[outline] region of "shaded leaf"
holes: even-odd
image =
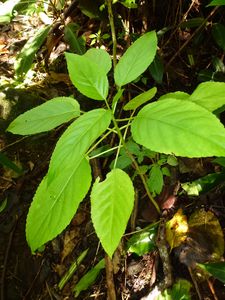
[[[91,193],[91,213],[92,219],[96,233],[100,240],[103,247],[107,254],[111,257],[116,249],[124,233],[131,213],[133,208],[134,202],[134,190],[132,182],[128,175],[123,171],[119,169],[114,169],[108,173],[106,178],[103,182],[99,182],[99,179],[97,179],[93,186]]]
[[[193,157],[224,156],[225,154],[225,130],[223,126],[215,116],[207,110],[192,102],[174,99],[168,99],[149,104],[142,108],[132,123],[131,128],[133,139],[138,143],[154,151],[169,154],[174,154],[178,156]]]
[[[95,281],[101,270],[104,269],[105,265],[105,261],[106,260],[102,259],[90,270],[81,278],[74,288],[73,291],[75,293],[75,297],[78,297],[81,291],[87,290]]]
[[[69,53],[65,53],[67,64],[68,69],[70,78],[75,87],[83,94],[88,97],[95,100],[103,100],[107,98],[108,92],[108,86],[109,86],[107,77],[105,71],[103,71],[100,62],[97,64],[93,61],[89,60],[85,55],[81,56],[76,54]]]
[[[171,294],[172,300],[191,300],[191,297],[190,290],[192,286],[190,282],[186,280],[182,279],[179,279],[173,286],[171,292]]]
[[[188,28],[193,28],[201,26],[203,23],[204,21],[205,23],[205,19],[200,17],[195,17],[197,18],[193,18],[182,22],[179,27],[183,29]]]
[[[132,236],[127,242],[127,251],[131,253],[134,253],[140,256],[150,252],[156,248],[156,244],[155,240],[157,235],[157,232],[158,224],[154,224],[147,227],[139,232],[136,233],[132,235]]]
[[[0,152],[0,164],[9,168],[16,172],[16,173],[21,174],[23,173],[23,170],[17,166],[14,162],[10,160],[7,156]]]
[[[212,35],[215,41],[219,47],[225,51],[225,26],[219,23],[215,23],[217,24],[213,24],[212,29]]]
[[[42,45],[46,38],[51,28],[51,25],[45,27],[38,30],[35,35],[30,38],[22,49],[18,56],[16,58],[15,65],[14,63],[15,72],[17,76],[22,76],[26,74],[31,67],[32,64],[34,59],[35,55]]]
[[[85,54],[85,58],[86,57],[91,61],[95,62],[102,70],[103,71],[107,74],[110,70],[112,66],[112,61],[110,56],[106,51],[102,49],[92,48],[93,49],[89,49]]]
[[[156,194],[160,194],[162,190],[163,186],[163,175],[160,166],[157,164],[153,164],[150,171],[148,181],[147,179],[147,183],[151,192],[155,195]]]
[[[129,101],[123,108],[125,110],[134,110],[136,109],[143,104],[152,99],[155,95],[157,91],[157,87],[156,89],[155,87],[147,91],[142,93]]]
[[[188,222],[189,226],[189,230],[193,232],[193,231],[206,237],[207,242],[210,246],[211,254],[213,260],[217,260],[221,258],[224,252],[224,240],[223,231],[219,222],[219,221],[215,215],[210,211],[206,211],[203,209],[199,209],[201,210],[196,210],[190,217]]]
[[[90,249],[87,249],[83,251],[76,260],[76,261],[72,263],[72,264],[65,274],[61,279],[58,285],[58,287],[61,291],[65,285],[73,275],[86,256],[89,250]]]
[[[163,79],[164,68],[163,63],[160,56],[157,53],[154,59],[149,68],[150,73],[155,81],[159,84],[161,84]]]
[[[199,267],[208,272],[213,276],[222,282],[225,283],[225,262],[218,262],[216,263],[198,264]]]
[[[17,134],[25,135],[34,134],[47,131],[52,129],[80,115],[80,110],[79,103],[75,99],[67,97],[56,97],[20,115],[11,123],[7,129],[7,131]]]
[[[152,31],[145,34],[139,38],[131,45],[120,59],[115,69],[114,75],[115,83],[120,87],[134,80],[144,72],[153,60],[156,53],[157,47],[157,37],[155,32]]]
[[[64,36],[65,40],[70,46],[70,50],[73,52],[81,55],[84,54],[85,50],[85,41],[83,37],[78,37],[75,32],[77,28],[76,24],[72,23],[70,23],[66,25],[64,29]]]

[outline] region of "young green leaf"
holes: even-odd
[[[158,88],[154,87],[153,88],[147,91],[142,93],[131,100],[122,108],[125,110],[134,110],[136,109],[143,104],[152,99],[155,95],[157,91],[157,89]]]
[[[212,34],[215,41],[221,49],[223,49],[224,52],[225,50],[225,36],[224,38],[225,32],[225,26],[219,23],[215,23],[217,24],[213,24],[212,29]]]
[[[107,254],[111,257],[116,249],[124,233],[131,213],[133,208],[134,202],[134,190],[132,182],[128,175],[123,171],[119,169],[114,169],[108,173],[106,178],[103,182],[99,182],[99,177],[96,181],[93,186],[91,193],[91,214],[94,227],[103,247]]]
[[[214,276],[216,278],[222,282],[225,283],[225,262],[216,262],[216,263],[198,264],[202,269],[208,272]]]
[[[51,158],[48,175],[48,181],[49,183],[53,180],[59,181],[58,185],[61,185],[60,182],[65,177],[64,172],[73,172],[73,170],[80,162],[83,158],[86,152],[95,140],[106,130],[110,123],[111,119],[111,115],[110,111],[103,109],[96,109],[86,113],[73,122],[67,129],[60,138],[57,143],[54,151]]]
[[[114,75],[115,83],[120,87],[134,80],[139,76],[146,70],[153,60],[155,56],[157,48],[157,37],[155,31],[152,31],[145,34],[136,40],[127,50],[121,58],[116,66]]]
[[[34,134],[47,131],[52,129],[80,115],[80,110],[79,103],[75,99],[67,97],[56,97],[20,115],[11,123],[7,129],[7,131],[11,132],[15,134],[27,135]]]
[[[134,140],[138,143],[154,151],[169,154],[174,154],[178,156],[191,157],[225,156],[225,130],[223,126],[214,115],[202,107],[192,102],[174,99],[168,99],[149,104],[142,108],[134,120],[131,125],[131,129]]]
[[[32,64],[34,59],[35,55],[42,45],[46,38],[51,28],[51,25],[45,27],[38,30],[36,34],[29,39],[17,57],[14,66],[16,75],[18,76],[22,76],[26,74],[31,67]]]
[[[84,275],[76,285],[73,290],[74,294],[75,292],[75,297],[78,297],[81,291],[87,290],[95,281],[100,272],[105,266],[105,261],[106,260],[102,259],[89,271]]]
[[[210,82],[205,82],[198,85],[198,86],[191,95],[188,100],[193,102],[205,108],[211,112],[212,112],[224,105],[225,105],[225,83],[221,82],[216,82],[208,81]]]
[[[173,92],[162,95],[158,100],[172,99],[185,100],[189,100],[190,96],[189,94],[181,91],[175,91],[177,92]]]
[[[75,54],[69,53],[65,53],[67,64],[68,69],[70,78],[75,87],[83,94],[88,97],[95,100],[105,100],[108,94],[108,88],[109,86],[107,77],[106,72],[101,69],[101,63],[97,64],[95,61],[91,61],[89,58],[84,55],[82,56]]]
[[[147,181],[150,191],[155,195],[156,194],[160,194],[162,190],[163,186],[163,175],[160,166],[158,164],[154,164],[151,168],[149,175],[149,177]]]
[[[85,54],[85,58],[86,57],[90,60],[96,63],[99,67],[100,68],[107,74],[110,70],[112,66],[112,61],[110,56],[106,51],[102,49],[92,48],[93,49],[89,49]]]
[[[156,240],[158,224],[153,224],[155,225],[151,225],[136,233],[128,240],[127,245],[127,251],[130,253],[134,253],[140,256],[150,252],[156,248],[156,243],[155,238]]]
[[[34,251],[47,242],[54,238],[63,231],[70,222],[74,215],[80,203],[84,198],[90,188],[91,180],[91,169],[87,160],[84,158],[75,166],[67,166],[67,170],[63,165],[59,175],[64,174],[48,185],[48,175],[43,179],[36,192],[28,213],[26,227],[26,239],[32,251]]]

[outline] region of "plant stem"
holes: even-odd
[[[115,69],[117,61],[116,55],[117,49],[117,43],[115,27],[113,14],[112,7],[112,0],[107,0],[108,11],[108,15],[110,24],[112,37],[113,49],[113,65],[114,69]]]
[[[126,144],[120,129],[118,125],[114,115],[107,101],[107,99],[105,102],[107,106],[107,107],[111,112],[112,119],[113,123],[118,135],[121,142],[127,154],[130,158],[131,159],[133,164],[141,179],[144,186],[146,192],[150,200],[156,209],[159,214],[161,214],[161,211],[157,203],[151,194],[148,187],[145,177],[142,173],[137,162],[136,161],[134,157],[129,151],[127,148]]]

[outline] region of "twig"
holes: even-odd
[[[113,269],[113,265],[112,261],[108,255],[106,255],[105,258],[106,275],[107,289],[107,300],[116,300],[116,295],[114,282],[113,273],[114,275]]]
[[[117,57],[117,42],[115,28],[113,13],[112,8],[112,0],[107,0],[108,11],[108,15],[110,24],[112,37],[113,47],[113,65],[115,69],[117,61],[116,55]]]
[[[166,65],[165,68],[166,69],[168,69],[169,66],[180,53],[189,43],[193,38],[196,34],[200,32],[207,22],[214,14],[217,11],[218,7],[215,7],[213,10],[204,21],[193,33],[184,43],[180,48],[173,56]]]
[[[158,230],[158,235],[156,243],[158,248],[159,254],[162,261],[164,277],[164,281],[158,286],[163,290],[171,286],[173,281],[172,272],[172,268],[170,260],[169,253],[167,245],[165,228],[166,218],[166,216],[162,216],[162,217]]]
[[[9,252],[12,244],[12,240],[14,235],[17,224],[18,219],[16,217],[15,223],[9,235],[9,238],[5,254],[4,259],[3,268],[1,278],[1,300],[5,300],[5,278],[7,266],[9,256]]]

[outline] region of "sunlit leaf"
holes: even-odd
[[[210,82],[205,82],[198,85],[198,86],[191,95],[189,99],[188,100],[193,102],[203,107],[212,112],[214,111],[225,104],[225,83],[221,82],[216,82],[208,81]]]
[[[207,5],[209,6],[216,6],[225,5],[225,0],[212,0],[214,1],[210,2],[211,3]]]
[[[166,237],[169,244],[171,250],[176,247],[177,247],[183,242],[184,242],[187,236],[188,228],[187,218],[183,213],[182,209],[179,209],[173,217],[173,218],[166,222]]]
[[[112,66],[112,61],[110,56],[106,51],[102,49],[92,48],[93,49],[89,49],[85,54],[85,58],[86,57],[90,60],[96,63],[99,67],[100,68],[107,74],[110,70]]]
[[[138,143],[154,151],[169,154],[174,154],[178,156],[191,157],[225,156],[225,130],[223,126],[219,121],[216,116],[200,106],[192,102],[174,99],[166,99],[149,104],[142,108],[132,123],[131,128],[133,139]],[[189,141],[195,141],[193,143]]]
[[[103,247],[107,254],[111,257],[116,249],[124,233],[130,216],[133,208],[134,202],[134,190],[132,182],[128,175],[123,171],[119,169],[114,169],[108,173],[106,178],[103,182],[99,182],[99,179],[97,179],[93,186],[91,194],[91,213],[92,219],[96,233],[100,240]]]
[[[74,118],[79,116],[80,110],[79,103],[75,99],[67,97],[58,97],[50,100],[24,113],[20,115],[11,123],[7,129],[7,131],[17,134],[25,135],[34,134],[47,131],[52,129],[64,123],[69,121]]]
[[[193,196],[197,196],[202,193],[206,193],[220,184],[224,182],[225,174],[225,173],[219,172],[220,173],[215,173],[209,174],[194,181],[190,182],[182,183],[181,185],[188,195]]]
[[[95,100],[103,100],[107,98],[108,92],[108,88],[109,86],[107,77],[105,71],[104,72],[100,60],[98,65],[95,61],[92,61],[84,55],[81,56],[76,54],[69,53],[65,53],[67,64],[68,69],[70,78],[75,87],[83,94],[88,97]]]
[[[157,37],[155,31],[152,31],[145,34],[139,38],[131,45],[120,59],[116,66],[114,75],[115,83],[120,87],[134,80],[144,72],[148,67],[153,60],[155,56],[157,48]]]
[[[140,256],[150,252],[155,249],[156,245],[155,238],[156,240],[158,224],[154,224],[156,225],[151,225],[147,227],[139,232],[136,233],[128,240],[127,245],[127,251],[131,253],[134,253]]]
[[[152,99],[155,95],[157,91],[157,87],[156,89],[155,87],[147,91],[140,94],[134,98],[129,101],[123,108],[125,110],[134,110],[136,109],[143,104]]]

